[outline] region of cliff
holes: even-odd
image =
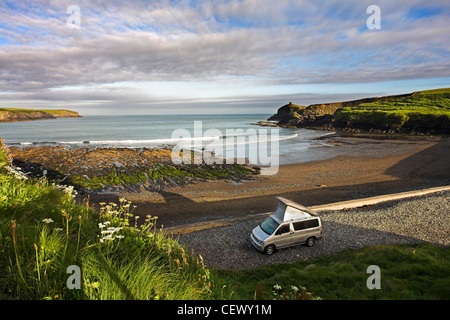
[[[450,88],[415,92],[406,94],[378,97],[374,97],[348,101],[322,104],[315,104],[305,107],[289,103],[279,108],[276,114],[267,119],[271,121],[278,121],[276,126],[285,127],[298,127],[315,129],[383,133],[428,134],[450,134]]]
[[[24,109],[0,108],[0,122],[28,121],[36,120],[40,120],[62,118],[77,118],[81,117],[78,112],[67,110],[44,110]]]
[[[393,96],[376,97],[347,101],[322,104],[313,104],[306,107],[292,104],[292,102],[279,108],[276,114],[270,117],[268,120],[277,120],[279,126],[289,127],[310,126],[321,126],[328,123],[333,119],[332,115],[339,109],[348,107],[353,108],[365,103],[370,103],[381,100],[388,100],[392,98],[398,98],[409,97],[415,93],[406,94]]]

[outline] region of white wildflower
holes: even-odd
[[[105,230],[103,230],[100,232],[102,236],[101,240],[100,238],[100,243],[102,243],[106,240],[110,240],[111,241],[115,239],[123,239],[124,237],[125,236],[119,235],[114,236],[114,234],[124,228],[122,227],[109,227]],[[109,223],[111,222],[107,221],[103,223],[99,223],[99,226],[100,228],[104,228],[105,226],[111,224]]]
[[[281,290],[282,288],[280,285],[276,284],[272,287],[276,290]]]
[[[54,184],[55,183],[51,184],[58,189],[62,190],[64,192],[69,195],[73,198],[79,193],[74,189],[74,187],[73,186],[69,186]]]
[[[51,218],[46,218],[48,219],[44,219],[41,221],[47,224],[54,222]]]
[[[7,165],[3,167],[9,172],[13,174],[14,174],[15,178],[19,179],[20,180],[27,180],[28,178],[21,170],[21,168],[17,167],[15,168]]]

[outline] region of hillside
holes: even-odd
[[[0,108],[0,122],[26,121],[37,120],[53,119],[60,118],[64,118],[81,117],[78,112],[67,110],[48,110],[26,109]]]
[[[277,125],[283,127],[296,127],[354,132],[419,134],[450,134],[450,88],[432,90],[422,91],[393,96],[375,97],[342,102],[322,104],[316,104],[305,107],[290,103],[279,108],[277,113],[267,120],[278,121]]]

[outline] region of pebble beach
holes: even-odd
[[[318,213],[322,220],[324,237],[312,247],[307,247],[302,245],[280,250],[269,257],[253,248],[249,238],[252,229],[263,221],[251,221],[179,235],[179,241],[196,254],[201,254],[207,266],[222,269],[242,270],[256,268],[263,265],[285,263],[307,260],[317,256],[326,255],[348,248],[356,249],[368,246],[391,244],[415,244],[423,242],[429,242],[436,245],[450,246],[450,192],[446,191],[404,200],[391,201],[364,208],[335,211],[325,211]]]

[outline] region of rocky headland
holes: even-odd
[[[62,118],[79,118],[81,117],[78,112],[67,110],[44,110],[24,109],[0,108],[0,122],[30,121],[35,120],[44,120]]]
[[[267,119],[272,127],[275,121],[277,126],[286,127],[304,128],[350,132],[400,134],[413,134],[417,135],[428,134],[450,134],[450,89],[441,89],[415,92],[398,95],[367,98],[349,101],[320,104],[314,104],[307,106],[296,105],[291,102],[279,108],[276,114]],[[267,121],[259,124],[267,126]]]

